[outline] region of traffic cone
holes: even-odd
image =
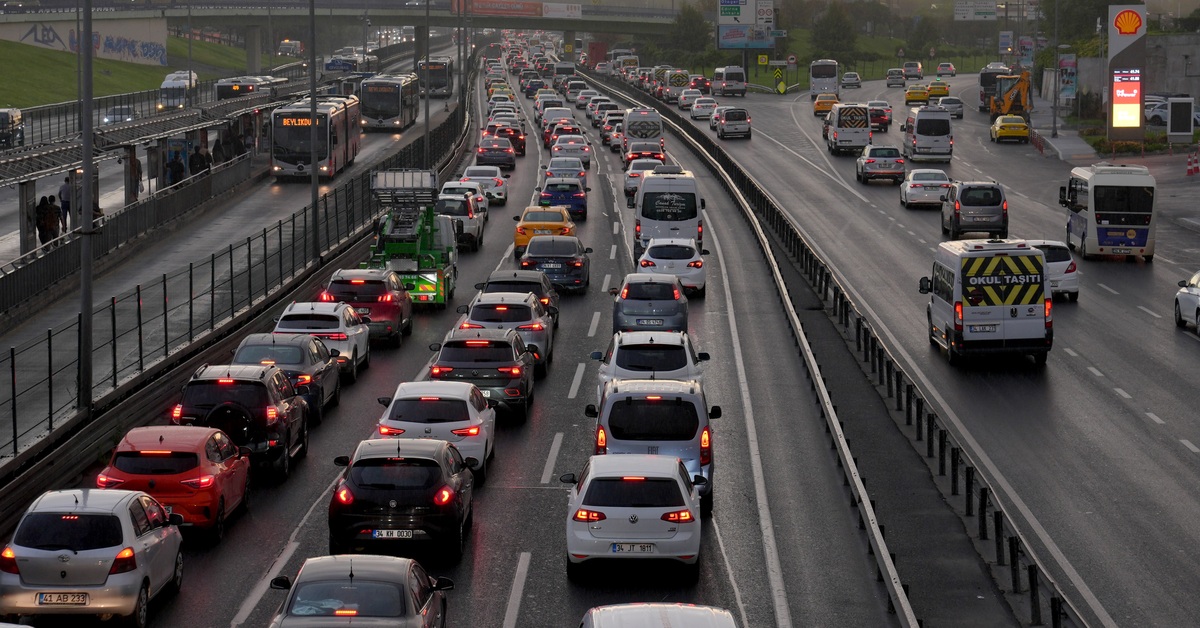
[[[1195,176],[1195,170],[1194,153],[1188,153],[1187,169],[1186,176]]]

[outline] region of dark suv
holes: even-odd
[[[279,367],[266,365],[204,365],[197,369],[183,388],[181,401],[173,409],[171,419],[174,424],[211,427],[223,430],[237,446],[250,448],[254,463],[272,467],[280,481],[286,479],[290,473],[292,457],[301,458],[307,454],[309,407],[303,396],[309,393],[308,385],[293,386],[286,374]]]
[[[534,400],[534,376],[535,356],[527,349],[516,329],[456,329],[448,333],[442,343],[430,344],[430,349],[436,352],[430,371],[430,378],[435,381],[458,381],[475,384],[487,399],[495,401],[516,413],[521,423],[527,419]]]
[[[1009,227],[1008,205],[1002,186],[996,182],[974,182],[954,181],[941,199],[941,229],[943,234],[949,234],[951,240],[957,240],[964,232],[987,232],[990,236],[1003,239],[1008,237]]]
[[[387,339],[395,347],[401,347],[402,337],[411,335],[413,330],[413,302],[408,290],[413,284],[404,285],[396,272],[383,269],[343,269],[335,272],[326,288],[319,296],[319,301],[332,302],[344,302],[354,307],[359,314],[370,318],[368,326],[371,339]]]
[[[485,282],[476,283],[474,287],[484,293],[504,292],[531,293],[545,306],[552,307],[554,326],[558,328],[559,316],[557,310],[560,306],[560,297],[545,273],[533,270],[504,270],[493,272]]]

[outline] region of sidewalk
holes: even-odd
[[[1032,95],[1034,111],[1031,115],[1031,125],[1045,141],[1045,155],[1055,156],[1062,161],[1074,162],[1084,166],[1100,160],[1095,150],[1078,135],[1077,129],[1066,127],[1064,118],[1060,115],[1058,122],[1058,137],[1051,137],[1054,125],[1052,101],[1047,101],[1034,94]]]

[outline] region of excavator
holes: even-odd
[[[1023,71],[1018,75],[1004,75],[996,77],[995,93],[991,97],[989,104],[990,114],[990,120],[994,122],[999,117],[1005,115],[1021,115],[1028,123],[1032,110],[1031,87],[1031,80],[1029,71]]]

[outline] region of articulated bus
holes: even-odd
[[[412,73],[401,75],[377,75],[363,80],[360,88],[361,100],[361,125],[364,130],[378,129],[396,131],[407,127],[416,120],[420,104],[418,78]]]
[[[1144,166],[1115,165],[1103,162],[1085,167],[1077,167],[1073,169],[1067,186],[1059,187],[1059,203],[1069,210],[1066,232],[1066,243],[1085,259],[1098,255],[1141,256],[1147,263],[1152,262],[1155,250],[1156,223],[1154,216],[1155,179]],[[1078,248],[1073,243],[1072,238],[1078,239]]]
[[[356,96],[327,95],[318,97],[315,124],[317,128],[316,165],[312,163],[313,146],[311,142],[310,131],[314,123],[311,113],[311,100],[304,99],[277,109],[272,113],[271,140],[271,172],[279,181],[291,177],[308,177],[315,166],[321,176],[331,178],[354,160],[358,152],[361,138],[360,121],[360,103]]]
[[[221,79],[216,82],[216,100],[240,97],[257,93],[262,90],[288,83],[288,78],[277,78],[269,76],[245,76]]]
[[[454,87],[454,73],[453,60],[449,57],[431,57],[419,63],[417,75],[422,87],[421,91],[422,95],[445,98],[452,96]],[[428,81],[428,85],[424,85],[425,81]]]
[[[815,100],[817,95],[823,93],[839,94],[839,66],[837,60],[825,59],[820,59],[810,62],[810,99]]]

